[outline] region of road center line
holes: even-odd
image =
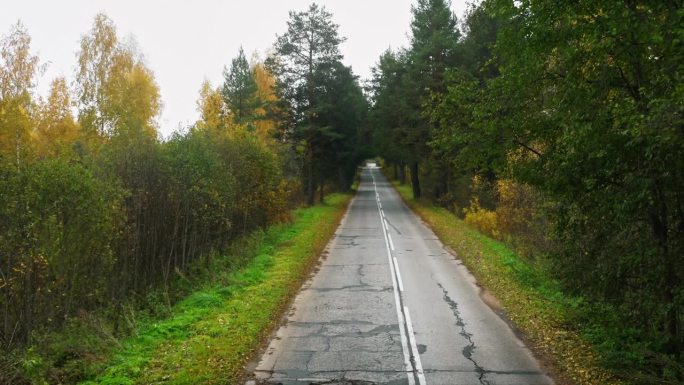
[[[385,228],[381,226],[383,230],[383,234],[385,242],[388,259],[390,266],[390,271],[391,275],[396,309],[398,322],[400,326],[400,337],[405,366],[409,385],[415,385],[414,373],[418,370],[414,370],[414,367],[410,360],[411,355],[408,348],[406,323],[402,312],[404,308],[402,308],[399,292],[397,288],[399,280],[397,278],[398,269],[395,271],[393,259],[390,249],[388,234]],[[380,205],[380,201],[376,186],[373,188],[376,190],[378,210],[381,222],[383,220]],[[423,375],[420,385],[425,385],[425,380]],[[372,171],[369,171],[374,183],[375,181]],[[422,366],[419,371],[422,373]],[[419,376],[419,382],[421,377]]]
[[[425,385],[426,383],[424,374],[419,354],[416,343],[411,320],[408,307],[404,307],[404,314],[406,321],[406,327],[407,325],[409,339],[412,352],[412,355],[416,369],[419,382],[420,385]]]
[[[408,350],[408,343],[405,329],[404,328],[405,323],[402,311],[400,305],[400,301],[399,294],[396,288],[396,284],[394,282],[394,271],[390,269],[393,281],[394,291],[395,306],[397,314],[398,321],[400,326],[400,338],[404,359],[404,364],[406,369],[408,382],[409,385],[415,385],[414,370],[412,364],[410,360],[410,354]]]
[[[387,234],[388,236],[388,238],[391,250],[394,251],[395,251],[395,249],[391,235],[392,234]]]
[[[400,292],[402,292],[404,291],[403,287],[403,283],[400,272],[397,259],[395,258],[397,257],[393,257],[394,267],[396,271],[396,274]]]

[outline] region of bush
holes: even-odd
[[[479,199],[475,198],[471,202],[470,206],[464,210],[465,218],[465,222],[477,229],[482,233],[490,235],[495,238],[499,239],[501,234],[500,234],[498,221],[496,212],[480,207]]]
[[[114,260],[111,245],[117,234],[116,228],[120,218],[119,208],[122,192],[103,183],[81,164],[54,159],[36,162],[19,169],[0,165],[0,201],[4,202],[0,209],[0,254],[2,277],[0,288],[0,307],[3,311],[4,322],[0,334],[4,346],[30,341],[31,331],[37,327],[57,327],[78,310],[105,304],[109,277]]]
[[[38,355],[27,351],[28,366],[16,361],[3,361],[3,367],[37,378],[51,377],[56,381],[75,381],[92,368],[82,362],[97,360],[104,348],[96,343],[126,335],[136,328],[140,317],[164,313],[178,296],[178,289],[171,289],[170,282],[191,266],[195,269],[211,266],[213,255],[225,249],[238,237],[278,221],[287,220],[294,185],[282,177],[280,157],[265,143],[246,131],[237,128],[223,133],[193,130],[186,134],[178,134],[163,144],[151,138],[129,138],[118,136],[103,140],[97,151],[69,154],[63,158],[37,157],[19,167],[6,163],[0,163],[0,256],[0,344],[21,357],[21,350],[40,344],[44,349]],[[95,338],[86,344],[78,338],[79,333]]]

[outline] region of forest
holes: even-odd
[[[327,13],[315,6],[308,12],[326,22],[330,34],[322,48],[303,46],[294,28],[279,39],[279,62],[249,62],[242,49],[224,70],[225,83],[217,86],[203,83],[196,103],[201,117],[196,123],[161,141],[156,121],[161,105],[159,88],[138,47],[118,38],[115,23],[104,14],[97,15],[80,42],[72,79],[55,78],[45,99],[35,94],[35,84],[43,65],[31,49],[31,36],[19,22],[0,41],[0,263],[0,343],[4,352],[0,361],[0,383],[23,383],[21,351],[47,343],[53,331],[66,330],[80,323],[106,323],[106,334],[118,337],[133,332],[135,312],[154,306],[169,307],[182,293],[170,283],[179,276],[192,273],[239,238],[269,224],[288,220],[290,209],[306,201],[313,204],[315,191],[322,195],[330,189],[349,190],[362,153],[367,102],[355,75],[342,63],[337,48],[340,41]],[[292,58],[314,48],[314,62],[300,63]]]
[[[423,197],[448,208],[485,234],[513,245],[517,251],[558,280],[566,293],[577,297],[575,326],[587,325],[586,337],[600,351],[604,365],[637,383],[681,383],[684,379],[684,102],[682,71],[684,64],[682,4],[677,1],[572,2],[484,0],[458,22],[444,0],[419,0],[414,7],[410,46],[385,52],[380,58],[371,83],[372,106],[369,120],[378,150],[397,179],[411,184],[414,197]]]
[[[684,22],[681,1],[581,2],[486,0],[471,6],[460,20],[453,14],[448,0],[415,0],[408,46],[389,49],[378,58],[372,77],[363,83],[345,63],[339,47],[345,40],[327,9],[313,3],[306,11],[293,11],[266,60],[248,60],[242,48],[225,68],[223,85],[201,84],[198,97],[199,121],[162,140],[157,120],[162,106],[159,88],[139,46],[119,37],[113,20],[99,13],[80,40],[71,77],[55,78],[46,97],[37,94],[36,83],[45,66],[32,50],[30,33],[19,21],[0,40],[0,203],[0,383],[31,383],[36,348],[84,324],[97,324],[103,338],[116,340],[135,332],[135,313],[162,314],[187,293],[175,283],[211,265],[210,261],[247,234],[288,220],[291,208],[322,202],[329,191],[349,191],[361,161],[377,156],[389,176],[412,187],[413,196],[447,208],[482,233],[512,246],[530,265],[552,277],[575,302],[573,323],[600,355],[601,364],[629,383],[675,384],[684,381]],[[80,353],[64,346],[48,366],[61,367]],[[83,379],[46,371],[48,383],[78,382]]]

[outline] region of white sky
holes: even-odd
[[[18,20],[22,21],[32,38],[32,49],[48,67],[38,84],[38,92],[44,95],[51,80],[57,76],[63,75],[72,80],[80,38],[90,30],[95,15],[102,11],[115,22],[119,39],[134,37],[146,59],[146,64],[153,70],[162,95],[163,109],[159,122],[161,132],[165,137],[180,125],[189,125],[197,119],[196,101],[201,83],[207,78],[215,87],[222,82],[222,72],[242,44],[248,57],[257,52],[262,58],[273,44],[277,34],[285,33],[289,10],[304,11],[313,0],[188,0],[66,0],[62,1],[12,0],[3,2],[0,14],[0,35],[5,36]],[[317,0],[318,4],[323,5],[332,13],[334,22],[339,24],[339,33],[348,39],[341,47],[344,60],[362,79],[370,77],[370,70],[385,49],[406,46],[411,19],[410,8],[413,0]],[[466,7],[466,0],[452,0],[452,8],[460,18]]]

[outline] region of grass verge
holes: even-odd
[[[237,384],[243,380],[245,364],[259,349],[264,340],[279,322],[281,312],[299,288],[301,283],[335,231],[351,197],[347,194],[333,194],[327,197],[326,204],[295,210],[292,223],[273,226],[263,233],[256,235],[259,246],[255,255],[245,267],[222,277],[220,273],[208,284],[174,306],[170,317],[160,321],[143,323],[135,337],[125,340],[101,374],[84,384],[145,384],[156,383],[177,384]]]
[[[593,385],[616,385],[622,383],[599,365],[599,359],[589,343],[582,338],[581,326],[573,321],[574,310],[583,304],[581,300],[568,297],[562,293],[557,284],[539,269],[529,265],[506,245],[479,233],[446,209],[432,205],[426,201],[412,199],[411,186],[395,184],[395,187],[409,207],[428,224],[444,244],[453,249],[482,286],[494,295],[500,302],[506,314],[531,345],[532,350],[551,366],[561,384],[570,383]]]

